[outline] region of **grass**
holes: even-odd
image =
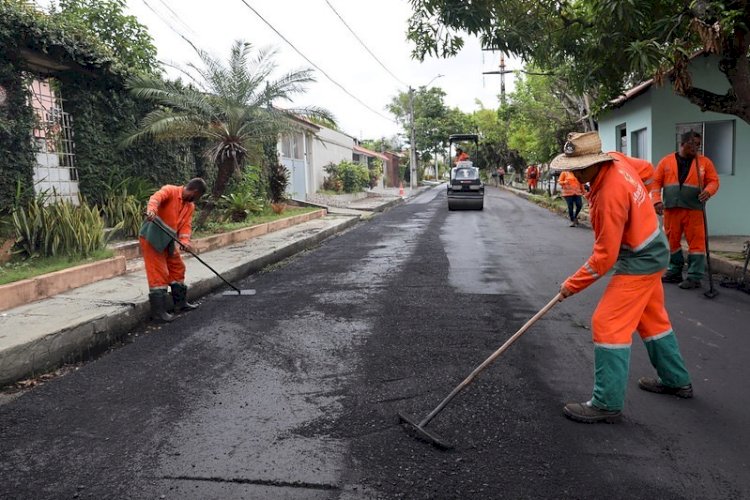
[[[113,256],[114,252],[108,249],[104,249],[97,252],[89,257],[73,256],[69,256],[12,260],[4,265],[0,266],[0,285],[22,280],[76,266],[109,258]]]
[[[739,262],[744,264],[745,256],[742,252],[713,251],[710,253],[713,253],[730,260]]]
[[[279,214],[274,213],[270,208],[266,208],[263,212],[249,216],[244,222],[209,222],[206,228],[194,231],[193,238],[198,238],[232,231],[260,224],[320,210],[318,207],[294,207],[288,206],[283,213]]]

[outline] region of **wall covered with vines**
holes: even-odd
[[[196,175],[203,174],[210,178],[211,167],[196,150],[197,145],[147,142],[125,149],[119,148],[119,142],[149,110],[148,105],[132,99],[124,85],[131,71],[121,65],[95,40],[57,25],[53,17],[33,10],[21,2],[1,1],[0,6],[0,83],[7,92],[7,101],[0,109],[0,213],[11,210],[19,179],[27,192],[31,192],[35,159],[31,135],[34,124],[34,115],[29,105],[27,85],[30,77],[45,78],[29,66],[21,51],[25,49],[38,53],[68,69],[53,71],[51,75],[59,81],[64,110],[72,116],[75,146],[75,164],[78,170],[80,190],[91,202],[101,201],[106,183],[114,178],[138,177],[146,179],[156,185],[167,183],[180,183]]]

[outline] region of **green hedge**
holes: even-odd
[[[0,213],[9,212],[13,205],[18,181],[27,192],[31,192],[35,159],[31,135],[35,118],[28,102],[27,80],[34,76],[25,66],[20,54],[20,48],[29,48],[71,68],[55,75],[60,84],[64,110],[72,116],[75,144],[75,164],[78,170],[80,190],[92,203],[102,201],[104,183],[112,178],[141,177],[155,184],[180,183],[196,175],[212,180],[213,169],[199,152],[200,144],[143,143],[123,151],[117,146],[125,133],[130,132],[149,109],[146,104],[134,100],[124,86],[128,72],[95,40],[57,25],[53,17],[43,15],[12,1],[0,1],[0,45],[4,56],[0,62],[0,83],[8,94],[8,100],[0,110]]]
[[[0,106],[0,212],[6,211],[13,205],[19,183],[24,193],[30,194],[33,182],[33,167],[35,159],[30,133],[34,123],[34,117],[31,109],[27,106],[28,96],[28,91],[20,74],[12,64],[7,61],[0,61],[0,85],[4,88],[7,95],[5,103]]]

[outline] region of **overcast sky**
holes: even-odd
[[[451,59],[430,59],[421,64],[410,57],[412,46],[405,38],[406,25],[411,12],[408,0],[327,0],[375,55],[402,83],[389,74],[360,44],[324,0],[244,0],[309,59],[349,92],[387,119],[369,110],[316,70],[317,81],[293,104],[322,106],[333,112],[342,131],[359,138],[389,137],[401,131],[384,107],[399,90],[406,90],[406,84],[416,87],[427,84],[438,75],[445,75],[432,81],[432,86],[440,86],[447,94],[446,103],[468,112],[478,109],[474,99],[480,99],[486,107],[497,107],[500,84],[499,75],[482,75],[483,71],[497,70],[500,55],[481,51],[478,40],[468,40],[461,54]],[[182,33],[200,48],[225,60],[234,39],[243,39],[257,46],[276,46],[280,52],[277,59],[280,72],[311,66],[240,0],[128,0],[128,8],[148,29],[155,42],[160,60],[180,64],[197,61],[193,50],[175,31]],[[513,75],[506,75],[506,92],[513,90]],[[509,69],[518,69],[518,62],[510,62]]]
[[[399,91],[428,84],[441,87],[447,94],[445,103],[469,113],[478,108],[474,100],[478,99],[488,108],[497,108],[501,77],[497,75],[482,75],[483,71],[497,70],[500,54],[481,51],[477,39],[467,39],[465,47],[457,57],[446,59],[431,58],[420,63],[411,58],[412,44],[406,40],[406,28],[411,9],[408,0],[243,0],[127,0],[129,12],[147,27],[158,50],[159,59],[182,66],[198,60],[193,49],[175,32],[180,32],[197,46],[224,60],[234,40],[243,39],[258,47],[273,46],[279,49],[277,60],[280,73],[312,66],[255,14],[245,3],[252,7],[301,52],[340,85],[376,112],[369,110],[317,70],[315,76],[317,80],[293,105],[298,106],[312,105],[326,108],[334,114],[342,131],[359,138],[389,137],[401,131],[385,107]],[[332,6],[370,50],[400,82],[388,73],[362,46],[327,4]],[[513,90],[513,75],[506,75],[506,93]],[[509,69],[519,69],[518,61],[509,61]],[[173,70],[166,74],[175,77],[179,74]],[[37,0],[41,6],[49,2]]]

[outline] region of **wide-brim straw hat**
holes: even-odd
[[[598,133],[594,132],[577,133],[573,132],[568,134],[567,141],[563,148],[563,153],[554,158],[550,164],[550,169],[561,171],[565,171],[580,170],[599,163],[614,160],[611,156],[602,152],[601,147],[601,140]]]

